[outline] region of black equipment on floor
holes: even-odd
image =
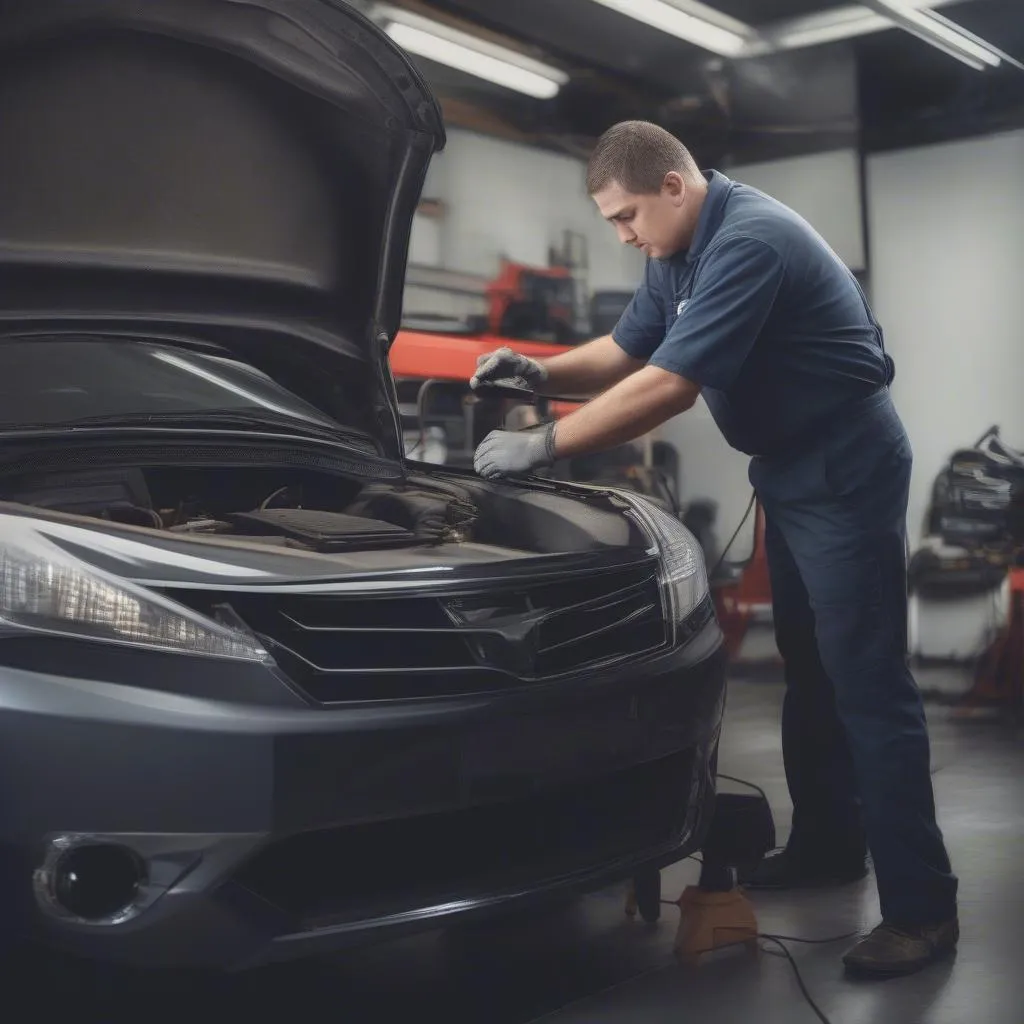
[[[1009,538],[1011,511],[1015,498],[1024,493],[1024,452],[1013,449],[999,437],[999,426],[992,426],[973,446],[955,451],[933,485],[927,533],[942,539],[945,545],[972,550],[979,546],[1005,543]]]

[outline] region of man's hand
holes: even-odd
[[[470,381],[471,388],[476,389],[482,384],[487,384],[502,380],[522,380],[527,387],[534,391],[538,391],[548,378],[548,371],[540,362],[515,352],[511,348],[504,347],[479,358],[476,372]]]
[[[495,430],[489,433],[477,448],[474,459],[474,467],[477,473],[488,480],[510,475],[524,475],[539,467],[551,465],[555,460],[554,440],[555,422],[549,422],[540,429],[520,431]]]

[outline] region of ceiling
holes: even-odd
[[[391,4],[520,52],[563,70],[569,77],[554,99],[534,99],[430,61],[416,58],[440,97],[449,123],[579,153],[587,152],[598,134],[617,120],[636,117],[657,121],[683,138],[705,164],[755,160],[852,144],[870,151],[933,142],[1024,125],[1024,69],[1009,61],[980,73],[897,27],[836,42],[725,59],[590,0],[387,0]],[[1024,0],[934,0],[943,15],[1024,63]],[[791,21],[851,8],[853,0],[704,0],[706,6],[768,34],[783,24],[805,26],[807,21]],[[376,0],[350,0],[372,12]]]

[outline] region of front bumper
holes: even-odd
[[[640,865],[671,863],[699,847],[713,791],[709,762],[718,737],[724,702],[724,661],[720,634],[713,620],[685,648],[627,665],[603,677],[474,698],[398,702],[336,709],[245,707],[142,689],[0,667],[0,844],[12,857],[7,889],[46,942],[86,956],[138,965],[241,967],[334,949],[592,888],[627,877]],[[82,837],[128,846],[146,864],[146,878],[130,911],[103,923],[84,923],[47,903],[47,877],[38,872],[55,840]]]

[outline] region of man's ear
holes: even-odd
[[[662,193],[677,205],[681,205],[686,195],[686,183],[682,175],[674,171],[670,171],[665,177],[662,187]]]

